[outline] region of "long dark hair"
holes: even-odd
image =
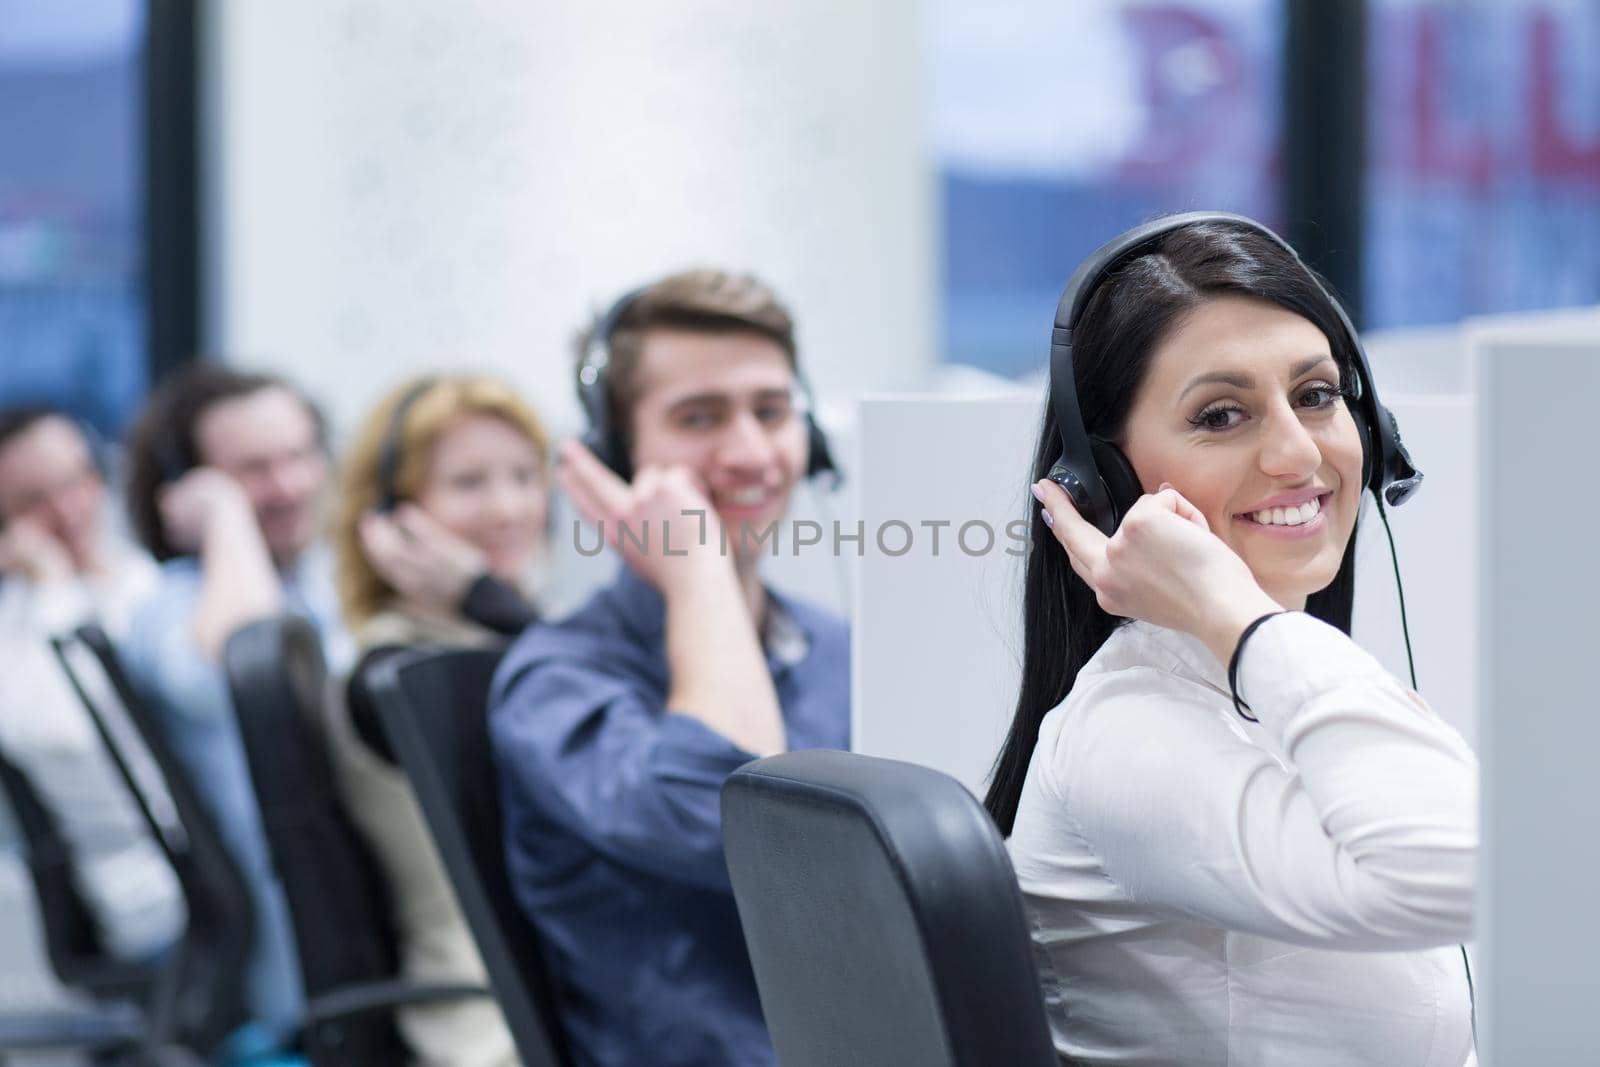
[[[1121,442],[1125,423],[1155,348],[1187,312],[1208,300],[1227,295],[1252,297],[1275,303],[1311,321],[1327,336],[1346,387],[1353,372],[1354,351],[1329,294],[1307,268],[1265,237],[1237,225],[1219,221],[1198,223],[1173,231],[1105,277],[1088,302],[1073,338],[1074,375],[1086,430],[1092,437]],[[1066,555],[1033,507],[1023,600],[1024,648],[1021,684],[1011,728],[995,765],[985,805],[1005,836],[1011,834],[1024,782],[1044,716],[1067,697],[1081,669],[1122,621],[1100,609],[1092,590],[1072,570]],[[1353,532],[1335,577],[1326,588],[1308,597],[1306,611],[1348,633],[1351,615],[1355,538]],[[1055,413],[1047,403],[1029,483],[1042,479],[1061,450]]]

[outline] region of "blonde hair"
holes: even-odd
[[[342,460],[332,534],[337,566],[337,587],[346,627],[354,630],[390,604],[396,592],[374,569],[363,548],[359,530],[362,517],[377,507],[387,492],[404,501],[420,492],[427,478],[434,445],[456,420],[468,414],[482,414],[499,418],[529,439],[543,464],[548,454],[549,439],[537,414],[510,385],[498,379],[478,376],[429,376],[410,380],[393,389],[365,416]],[[385,452],[392,452],[392,486],[384,486]]]

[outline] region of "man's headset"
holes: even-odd
[[[188,472],[201,464],[194,436],[200,417],[215,404],[246,394],[233,393],[213,399],[198,409],[185,426],[170,418],[162,422],[150,441],[149,448],[160,486],[170,485],[182,479]],[[326,457],[331,454],[328,426],[323,412],[308,396],[279,380],[273,380],[259,388],[282,388],[291,394],[305,409],[313,421],[317,447]]]
[[[612,337],[620,323],[648,287],[639,287],[624,293],[599,319],[589,333],[577,371],[577,391],[589,425],[581,441],[611,469],[625,480],[632,480],[632,467],[625,445],[611,421],[607,378]],[[843,477],[833,459],[827,438],[816,419],[813,393],[795,361],[795,375],[805,410],[808,444],[807,478],[827,475],[829,488],[836,488]]]
[[[1272,230],[1246,216],[1217,212],[1192,212],[1159,219],[1130,229],[1097,249],[1074,271],[1058,303],[1052,334],[1050,371],[1051,399],[1063,450],[1046,475],[1067,491],[1079,513],[1109,537],[1143,491],[1131,464],[1115,443],[1087,435],[1078,402],[1072,357],[1073,334],[1091,297],[1109,274],[1166,235],[1188,226],[1205,223],[1221,223],[1265,237],[1302,264],[1298,253]],[[1307,268],[1307,274],[1336,311],[1353,354],[1354,376],[1351,412],[1361,438],[1363,455],[1363,485],[1396,507],[1412,496],[1423,479],[1402,443],[1395,418],[1380,402],[1360,338],[1342,307]]]

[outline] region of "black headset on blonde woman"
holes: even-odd
[[[1050,398],[1061,441],[1061,452],[1046,476],[1066,490],[1079,514],[1109,537],[1144,491],[1124,453],[1111,441],[1088,436],[1078,402],[1072,357],[1074,332],[1092,295],[1112,272],[1172,232],[1197,224],[1224,224],[1266,238],[1305,267],[1297,252],[1275,232],[1249,217],[1223,212],[1193,212],[1164,217],[1132,228],[1098,248],[1073,272],[1059,301],[1051,333]],[[1380,401],[1361,340],[1341,304],[1321,284],[1314,271],[1305,272],[1335,310],[1352,353],[1351,414],[1362,442],[1363,488],[1373,491],[1386,532],[1390,530],[1382,502],[1396,507],[1408,501],[1423,480],[1401,440],[1397,419]],[[1417,688],[1402,588],[1399,599],[1412,687]],[[1473,1029],[1475,1034],[1475,996],[1470,965],[1464,946],[1462,952],[1473,1009]],[[1393,539],[1389,532],[1390,556],[1395,557]],[[1398,562],[1395,558],[1396,583],[1400,589]]]

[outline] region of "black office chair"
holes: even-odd
[[[172,865],[182,890],[188,914],[185,932],[146,1013],[149,1043],[154,1047],[176,1046],[209,1056],[217,1051],[228,1034],[247,1018],[244,996],[244,971],[253,945],[254,913],[246,881],[162,727],[135,692],[105,632],[92,625],[79,628],[71,637],[52,639],[56,655],[154,837]]]
[[[487,727],[487,696],[500,651],[491,649],[419,650],[404,651],[379,660],[357,675],[353,685],[376,707],[385,732],[413,787],[477,945],[524,1067],[570,1067],[552,984],[544,969],[539,937],[517,903],[506,872],[496,776]]]
[[[288,902],[307,1001],[301,1048],[317,1067],[393,1067],[409,1057],[394,1023],[395,1008],[467,996],[488,996],[490,991],[471,983],[416,983],[398,978],[398,957],[385,877],[345,811],[328,751],[323,708],[328,678],[318,636],[306,619],[286,615],[251,623],[230,636],[224,647],[223,662],[272,859]]]
[[[813,750],[783,754],[749,764],[728,778],[721,796],[726,857],[767,1023],[783,1067],[881,1067],[888,1063],[921,1067],[1059,1067],[1044,1012],[1020,893],[999,833],[977,801],[954,779],[925,767],[833,751]]]
[[[58,982],[96,999],[144,1001],[153,992],[158,970],[154,965],[117,960],[107,952],[75,878],[72,856],[56,817],[35,789],[25,770],[0,752],[0,784],[25,848],[26,864],[38,904],[38,918],[49,963]]]
[[[20,768],[0,753],[0,792],[24,843],[29,874],[34,887],[43,945],[58,981],[93,998],[90,1003],[42,1010],[0,1012],[0,1064],[7,1063],[8,1054],[45,1051],[74,1051],[99,1057],[129,1058],[144,1044],[148,1028],[138,1005],[150,996],[156,977],[153,969],[114,961],[103,952],[91,918],[73,879],[70,854],[52,816]]]

